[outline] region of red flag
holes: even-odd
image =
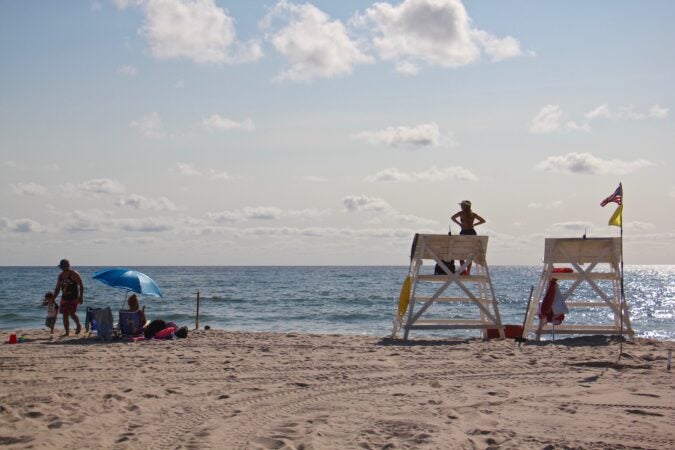
[[[600,204],[600,206],[604,207],[607,203],[614,202],[618,204],[618,205],[622,205],[622,184],[620,183],[617,189],[609,196],[603,200]]]

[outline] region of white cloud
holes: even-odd
[[[594,229],[593,224],[589,222],[577,221],[571,221],[565,222],[555,223],[550,227],[552,231],[557,232],[562,232],[579,234],[579,238],[585,231],[585,230]]]
[[[563,130],[586,131],[590,131],[590,128],[587,123],[582,123],[580,124],[574,121],[566,120],[565,115],[559,105],[554,105],[550,104],[543,107],[535,117],[531,121],[530,126],[530,130],[532,133],[543,134],[557,132]]]
[[[203,174],[195,168],[193,164],[187,163],[177,163],[176,165],[179,173],[182,175],[189,176],[199,176]]]
[[[248,220],[277,220],[282,217],[283,212],[280,208],[269,206],[252,207],[248,206],[240,210],[234,211],[211,212],[207,214],[207,218],[212,221],[218,223],[233,223]]]
[[[233,211],[223,211],[221,212],[211,212],[207,214],[207,218],[212,221],[218,223],[234,223],[243,220],[243,216],[241,212]]]
[[[668,114],[670,109],[666,108],[659,106],[661,105],[655,104],[650,109],[648,113],[649,117],[656,118],[665,118]]]
[[[108,212],[97,209],[85,210],[87,211],[80,210],[70,211],[66,214],[62,213],[60,223],[63,229],[67,232],[73,233],[92,232],[100,231],[111,226],[113,222],[112,215]]]
[[[200,63],[240,63],[254,61],[262,56],[261,46],[257,41],[242,42],[237,39],[234,20],[229,16],[227,11],[217,6],[213,0],[184,1],[180,0],[115,0],[119,7],[137,6],[142,10],[145,20],[140,32],[148,41],[152,55],[160,59],[184,58]]]
[[[416,148],[440,146],[441,142],[441,134],[438,124],[433,123],[421,124],[412,127],[404,126],[391,126],[379,131],[363,131],[352,136],[353,139],[360,140],[375,145],[387,145],[392,147],[405,146]]]
[[[42,231],[42,226],[37,222],[31,219],[23,218],[14,220],[4,217],[0,219],[0,231],[6,232],[19,233],[34,233]]]
[[[278,220],[282,213],[282,210],[276,207],[244,207],[243,210],[243,218],[250,220]]]
[[[324,209],[306,208],[308,209],[296,210],[290,210],[285,212],[285,216],[293,218],[298,218],[308,220],[320,220],[330,215],[332,210],[328,209]]]
[[[534,166],[536,170],[583,174],[608,174],[621,175],[631,173],[646,167],[654,166],[653,162],[643,159],[638,159],[633,161],[611,160],[604,160],[589,153],[569,153],[565,155],[551,156]]]
[[[559,200],[555,200],[547,203],[539,203],[533,202],[529,203],[527,207],[530,209],[548,209],[546,210],[554,209],[558,209],[563,205],[563,201]]]
[[[210,131],[223,130],[253,131],[255,127],[252,120],[249,118],[239,122],[216,114],[214,114],[209,117],[203,119],[202,124],[204,128]]]
[[[168,136],[164,128],[162,121],[157,112],[152,112],[141,117],[131,123],[131,126],[137,129],[140,135],[145,138],[152,139],[161,139]]]
[[[174,203],[169,200],[165,197],[161,197],[156,199],[146,197],[136,194],[132,194],[127,197],[118,200],[117,205],[143,210],[168,211],[174,211],[177,209]]]
[[[138,69],[133,66],[129,65],[121,65],[123,66],[119,66],[116,70],[116,73],[125,76],[129,77],[133,77],[137,75],[138,73]]]
[[[105,178],[99,179],[93,179],[85,181],[77,186],[82,191],[90,193],[99,194],[116,194],[123,193],[125,189],[123,185],[119,181]]]
[[[186,176],[196,176],[205,177],[209,178],[213,180],[223,180],[227,181],[235,179],[225,171],[220,172],[210,169],[206,171],[202,171],[195,168],[193,164],[189,163],[177,163],[176,166],[179,174]]]
[[[521,55],[522,51],[518,40],[510,36],[498,38],[485,31],[472,27],[472,21],[460,0],[406,0],[397,5],[384,2],[377,2],[361,14],[357,14],[352,21],[353,25],[371,31],[373,35],[373,44],[380,57],[385,60],[392,60],[396,65],[398,71],[407,74],[416,74],[420,64],[435,65],[454,68],[471,63],[479,59],[483,51],[494,61]]]
[[[282,56],[288,61],[289,67],[278,76],[278,80],[305,81],[314,78],[330,78],[351,73],[354,65],[372,62],[372,58],[361,51],[356,42],[350,38],[343,24],[338,20],[331,21],[329,16],[315,6],[308,3],[298,5],[284,0],[280,0],[261,22],[261,27],[267,31],[267,39]],[[281,22],[281,26],[276,26],[276,22]]]
[[[669,194],[669,196],[675,198],[675,186],[673,186],[670,191]]]
[[[580,122],[567,119],[565,114],[559,105],[554,105],[550,104],[543,107],[535,117],[531,120],[530,127],[530,132],[541,134],[557,132],[565,130],[580,131],[591,131],[591,123],[600,120],[611,120],[615,121],[630,120],[662,119],[668,115],[669,110],[657,104],[653,105],[647,112],[642,112],[636,111],[632,105],[623,106],[613,109],[606,104],[600,105],[588,111],[584,114],[584,120]]]
[[[624,229],[628,230],[641,231],[650,231],[655,229],[656,227],[654,224],[645,222],[635,221],[625,222],[623,225]]]
[[[478,177],[468,170],[460,166],[451,166],[443,169],[439,169],[435,166],[433,166],[425,171],[408,173],[403,172],[396,168],[391,168],[385,169],[375,174],[365,177],[365,181],[372,182],[409,182],[420,181],[435,182],[449,179],[467,181],[477,181]]]
[[[163,218],[159,218],[147,217],[149,218],[135,219],[119,219],[114,222],[116,226],[123,231],[132,232],[162,232],[171,230],[173,228],[171,220]]]
[[[10,161],[4,161],[4,165],[12,169],[29,170],[51,171],[55,171],[59,170],[60,166],[54,163],[42,165],[21,163],[19,162],[8,160]]]
[[[10,187],[13,194],[19,195],[40,196],[46,194],[47,190],[45,186],[32,182],[20,182],[16,183],[10,184]]]
[[[391,205],[381,198],[373,198],[365,196],[348,196],[343,199],[343,204],[347,211],[351,212],[368,211],[384,211],[392,209]]]

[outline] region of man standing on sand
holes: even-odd
[[[84,288],[82,280],[78,272],[71,269],[68,259],[62,259],[58,266],[63,272],[58,276],[56,286],[54,290],[54,296],[58,297],[59,293],[62,293],[59,309],[63,316],[63,322],[65,331],[64,336],[69,336],[69,316],[75,321],[76,327],[75,334],[79,334],[82,327],[77,312],[77,306],[83,303],[83,296]]]
[[[472,207],[471,201],[467,200],[463,200],[460,204],[461,210],[452,216],[451,220],[461,227],[460,235],[476,235],[475,226],[486,223],[486,221],[480,216],[472,211],[471,207]],[[466,269],[460,275],[470,275],[471,265],[469,264]],[[464,264],[464,260],[460,260],[460,264]]]

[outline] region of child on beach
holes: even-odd
[[[128,299],[128,301],[129,311],[133,312],[138,311],[140,311],[141,322],[141,326],[145,326],[146,322],[145,310],[145,306],[144,305],[142,309],[139,309],[139,303],[136,294],[132,294]]]
[[[45,294],[44,299],[42,306],[47,306],[47,316],[45,321],[45,325],[50,329],[51,334],[55,333],[54,332],[54,328],[57,316],[58,316],[58,306],[56,303],[56,298],[53,292],[50,291]]]

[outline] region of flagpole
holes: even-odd
[[[620,284],[620,330],[620,348],[619,361],[623,352],[623,347],[624,311],[625,304],[624,281],[624,268],[623,245],[623,210],[621,210],[620,215]],[[623,192],[622,188],[621,205],[623,205],[624,199]],[[623,183],[620,183],[621,188]]]

